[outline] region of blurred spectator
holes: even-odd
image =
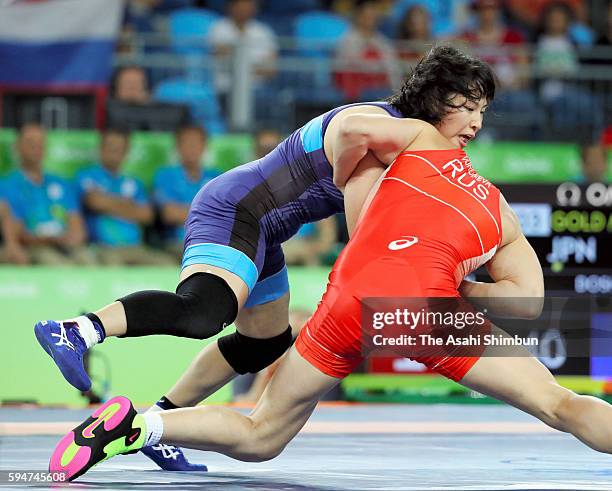
[[[259,3],[255,0],[228,0],[227,11],[227,16],[215,23],[209,33],[208,37],[219,65],[215,73],[215,85],[223,100],[232,87],[231,64],[231,58],[234,49],[240,44],[247,50],[247,58],[254,68],[254,75],[253,80],[255,87],[260,86],[265,81],[273,77],[276,73],[275,64],[278,52],[278,43],[275,33],[266,25],[255,19]]]
[[[474,28],[463,33],[462,38],[469,43],[477,56],[490,64],[493,68],[497,76],[500,89],[511,90],[522,89],[528,86],[528,58],[525,44],[525,40],[520,32],[507,26],[504,20],[501,5],[501,0],[472,0],[472,8],[475,15]]]
[[[596,46],[591,50],[582,59],[584,64],[589,66],[589,70],[597,70],[600,74],[602,69],[607,71],[612,64],[612,1],[608,1],[607,9],[601,13],[605,13],[605,22],[603,22],[602,31],[596,41]],[[607,76],[608,80],[596,81],[592,86],[592,90],[603,104],[604,120],[605,129],[603,139],[605,145],[612,146],[612,92],[610,89],[612,83]],[[591,68],[592,65],[598,66]]]
[[[395,0],[393,8],[393,18],[399,20],[403,18],[406,10],[414,5],[421,5],[426,8],[431,16],[432,24],[432,34],[436,38],[455,36],[462,32],[467,25],[470,0]]]
[[[179,104],[158,102],[152,100],[146,71],[142,67],[135,65],[129,65],[118,68],[113,75],[111,82],[111,95],[106,104],[107,118],[106,125],[110,128],[119,128],[129,131],[174,131],[177,126],[188,124],[191,118],[186,106]]]
[[[381,20],[380,12],[377,0],[357,0],[355,9],[352,28],[340,41],[336,53],[336,84],[349,100],[358,100],[365,91],[378,91],[388,93],[391,89],[400,85],[401,79],[395,52],[391,42],[377,30]]]
[[[82,171],[76,176],[82,201],[88,212],[88,224],[92,240],[99,248],[98,252],[100,261],[104,264],[114,265],[135,264],[173,264],[172,258],[164,253],[150,249],[143,244],[141,225],[151,224],[153,217],[153,211],[142,184],[138,179],[122,174],[121,169],[127,155],[129,144],[129,135],[121,130],[110,129],[101,134],[100,149],[100,163]]]
[[[123,22],[121,28],[120,35],[115,46],[115,52],[124,55],[135,55],[139,48],[147,52],[155,51],[154,46],[155,43],[148,42],[142,43],[137,47],[137,36],[141,34],[149,34],[158,30],[162,30],[163,22],[157,14],[156,9],[164,0],[127,0],[125,6]]]
[[[275,149],[282,140],[282,136],[278,130],[271,128],[262,128],[255,133],[255,158],[260,159]]]
[[[164,34],[168,26],[167,14],[174,10],[192,7],[196,1],[192,0],[126,0],[125,11],[120,38],[116,46],[116,52],[126,55],[136,55],[144,53],[164,52],[163,36],[149,36],[153,33]],[[150,35],[143,40],[138,38],[141,34]]]
[[[45,152],[46,140],[46,133],[43,127],[34,123],[26,123],[19,131],[16,147],[20,162],[20,169],[16,170],[5,179],[3,186],[10,211],[5,210],[3,223],[8,259],[12,262],[23,264],[28,263],[58,265],[75,264],[94,264],[95,259],[92,253],[85,247],[86,235],[85,228],[73,190],[67,182],[56,176],[43,172],[42,164]]]
[[[513,16],[523,27],[526,32],[533,32],[537,30],[541,18],[544,12],[552,2],[549,0],[506,0],[507,5]],[[588,24],[589,7],[588,3],[583,0],[563,0],[563,3],[575,13],[569,28],[569,33],[572,40],[578,44],[591,45],[594,39],[594,32]]]
[[[144,69],[136,65],[130,65],[118,68],[114,74],[111,84],[111,96],[115,99],[122,102],[136,104],[146,104],[151,101],[151,97],[146,73]]]
[[[590,50],[581,52],[581,58],[584,63],[591,65],[593,64],[609,66],[611,62],[612,52],[606,49],[605,48],[612,46],[612,0],[609,0],[606,8],[600,8],[600,10],[596,11],[596,14],[600,16],[600,30],[599,34],[595,35],[593,43],[596,47]],[[600,49],[602,46],[605,49]]]
[[[584,145],[581,150],[581,167],[582,175],[577,181],[596,182],[607,182],[608,163],[607,158],[607,153],[603,145],[599,143],[594,143],[596,144]]]
[[[593,142],[599,139],[603,126],[603,112],[598,100],[588,89],[580,87],[576,81],[570,80],[578,75],[579,63],[576,48],[570,37],[569,29],[573,16],[572,10],[565,2],[550,2],[543,11],[537,36],[535,58],[535,68],[540,79],[540,96],[549,118],[543,129],[545,139],[566,139],[570,138],[584,142]],[[552,135],[545,134],[547,130],[552,130]]]
[[[324,0],[323,3],[324,8],[342,16],[350,16],[352,12],[353,6],[353,0]]]
[[[197,126],[186,126],[178,129],[176,133],[176,149],[179,156],[179,165],[168,166],[159,169],[154,178],[154,193],[155,203],[159,206],[161,221],[166,229],[166,240],[165,248],[180,262],[183,252],[184,226],[191,202],[202,186],[215,177],[220,173],[210,169],[202,169],[202,158],[205,153],[207,140],[204,130]]]
[[[591,26],[589,21],[590,9],[589,2],[581,2],[580,4],[574,7],[575,16],[574,20],[570,26],[570,35],[573,41],[579,45],[587,47],[593,45],[597,36],[595,31]]]
[[[335,217],[331,217],[314,223],[303,224],[296,235],[283,244],[283,251],[285,256],[285,260],[288,265],[317,266],[323,264],[326,257],[334,247],[337,241],[337,230]]]
[[[560,94],[563,88],[563,83],[559,80],[566,75],[575,74],[578,70],[579,64],[576,49],[569,35],[569,28],[573,15],[571,9],[564,2],[552,2],[543,10],[538,31],[536,41],[535,64],[539,74],[543,75],[550,80],[542,84],[541,88],[542,94],[545,98],[551,98]]]
[[[163,3],[163,0],[128,0],[125,9],[125,16],[124,25],[129,27],[132,32],[147,33],[155,31],[159,26],[159,20],[155,18],[157,13],[156,9]]]
[[[21,265],[28,264],[28,256],[26,251],[23,246],[19,243],[14,222],[8,203],[4,201],[5,197],[0,189],[0,236],[2,240],[0,243],[0,263],[9,263]]]
[[[493,68],[497,77],[499,91],[491,106],[491,112],[501,124],[495,125],[495,120],[489,122],[484,133],[507,139],[526,139],[531,138],[539,116],[536,109],[536,98],[529,86],[529,63],[525,40],[520,32],[511,28],[506,24],[501,0],[472,0],[471,5],[473,16],[472,29],[465,31],[460,38],[467,43],[477,56],[490,64]]]
[[[607,10],[606,15],[606,19],[605,28],[602,34],[597,38],[596,44],[602,46],[612,46],[612,1],[609,1]],[[606,62],[609,63],[609,58]]]
[[[399,41],[398,54],[401,59],[408,62],[416,62],[423,58],[432,47],[434,43],[431,30],[431,16],[428,10],[422,5],[417,4],[409,7],[400,22],[398,31],[397,40]]]

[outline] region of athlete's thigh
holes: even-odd
[[[244,335],[256,338],[269,338],[280,334],[286,330],[289,324],[289,292],[287,292],[279,298],[270,302],[249,307],[243,307],[239,313],[235,323],[237,330]]]
[[[462,385],[517,407],[532,414],[537,413],[538,408],[547,406],[549,401],[555,401],[564,389],[560,387],[548,369],[524,347],[516,346],[511,356],[500,356],[486,350],[483,355],[460,381]],[[494,327],[492,332],[496,334],[505,333],[498,328]]]
[[[283,358],[278,368],[258,402],[251,416],[259,431],[262,438],[272,438],[278,441],[288,442],[296,435],[306,422],[321,397],[339,383],[341,379],[324,374],[301,357],[296,348],[292,347],[287,356]]]
[[[245,335],[256,338],[267,338],[275,336],[285,331],[289,324],[289,286],[287,270],[283,252],[280,244],[270,244],[265,250],[261,272],[257,282],[251,292],[236,320],[236,326],[239,332]]]

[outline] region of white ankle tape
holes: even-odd
[[[91,320],[85,316],[81,316],[69,320],[76,322],[78,326],[79,332],[85,343],[88,349],[95,345],[99,343],[98,333],[95,329]]]

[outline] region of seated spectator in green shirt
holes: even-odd
[[[154,178],[154,199],[160,211],[161,221],[165,228],[166,248],[179,262],[182,258],[183,251],[184,225],[191,202],[201,187],[221,173],[216,170],[202,168],[202,158],[206,149],[207,140],[205,131],[197,126],[185,126],[178,129],[176,133],[176,148],[179,158],[179,163],[159,169]]]

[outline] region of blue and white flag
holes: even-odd
[[[124,4],[123,0],[0,0],[0,84],[7,85],[51,86],[56,85],[99,85],[107,83],[111,69],[112,57],[121,22]]]

